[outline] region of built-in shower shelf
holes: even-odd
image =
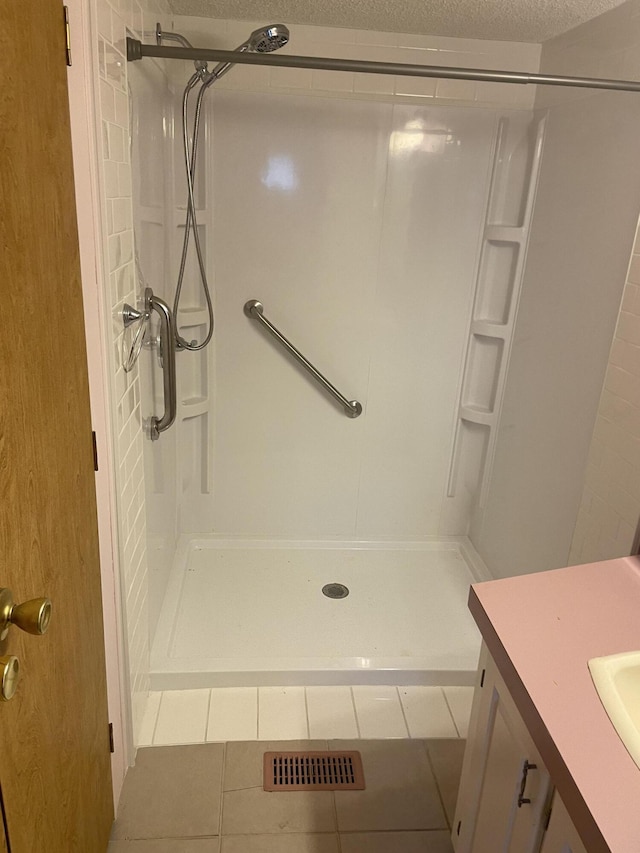
[[[178,323],[179,327],[195,327],[208,324],[208,313],[206,308],[181,308],[178,315]]]
[[[500,124],[491,177],[490,195],[482,249],[478,264],[473,311],[470,322],[466,354],[458,401],[458,417],[454,433],[450,462],[447,495],[453,499],[459,482],[464,483],[468,494],[481,509],[486,502],[496,449],[498,426],[506,382],[507,368],[524,274],[527,246],[540,167],[545,120],[538,121],[534,137],[524,137],[518,129],[513,137],[511,119],[502,118]],[[523,139],[527,139],[527,157],[521,157]],[[522,224],[495,224],[509,218]]]
[[[209,409],[209,401],[208,397],[200,396],[183,399],[181,402],[182,417],[185,418],[197,417],[206,414]]]
[[[471,326],[471,334],[479,336],[504,340],[508,333],[508,326],[505,324],[499,324],[480,319],[476,320],[473,320]]]
[[[472,423],[492,427],[495,422],[495,412],[479,406],[467,405],[461,405],[459,411],[459,416],[461,420]]]
[[[494,243],[502,243],[521,244],[526,238],[528,230],[523,226],[513,226],[492,224],[488,224],[485,228],[484,240]]]

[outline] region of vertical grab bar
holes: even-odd
[[[160,315],[160,332],[159,336],[160,358],[163,376],[164,408],[163,416],[159,418],[154,416],[150,419],[150,440],[157,440],[162,432],[169,428],[175,421],[177,409],[176,373],[175,360],[175,337],[174,320],[170,309],[166,302],[159,297],[155,296],[151,288],[145,288],[145,307],[148,312],[155,310]]]

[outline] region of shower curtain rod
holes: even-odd
[[[148,57],[284,67],[436,78],[440,78],[523,84],[534,84],[640,92],[640,82],[582,77],[574,77],[479,69],[346,59],[232,51],[200,48],[171,47],[152,44],[144,44],[138,40],[127,37],[127,61],[133,61]]]

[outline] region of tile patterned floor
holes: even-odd
[[[366,853],[451,853],[450,829],[461,768],[464,740],[443,738],[423,740],[341,740],[232,742],[140,749],[135,766],[127,775],[108,853]],[[358,748],[362,754],[367,787],[365,791],[265,793],[262,789],[262,756],[266,750],[327,749]]]
[[[446,738],[466,737],[473,692],[473,687],[454,687],[335,686],[331,687],[291,687],[223,688],[158,692],[150,694],[138,746],[251,740],[322,739]]]

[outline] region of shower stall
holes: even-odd
[[[472,96],[427,80],[399,89],[361,74],[238,66],[220,82],[187,62],[147,60],[130,65],[136,256],[139,281],[172,305],[180,269],[182,291],[177,309],[177,414],[175,426],[144,446],[152,689],[299,684],[471,684],[480,642],[465,605],[470,582],[554,567],[567,563],[599,396],[624,282],[624,264],[634,237],[587,200],[618,181],[622,219],[633,220],[637,188],[602,168],[611,152],[596,129],[571,149],[567,140],[577,119],[588,129],[596,122],[586,100],[526,90]],[[161,357],[156,326],[151,324],[140,360],[144,415],[150,418],[163,404]],[[185,171],[181,118],[184,87],[188,79],[212,83],[199,103],[201,132],[195,162]],[[219,45],[215,22],[183,18],[175,25],[191,43]],[[599,94],[600,119],[618,122],[634,94]],[[639,122],[630,116],[616,156],[633,162],[632,134]],[[287,52],[305,53],[293,26]],[[185,229],[198,232],[201,265],[192,238],[185,252]],[[192,152],[194,109],[186,116]],[[577,285],[572,263],[585,266]],[[205,278],[211,289],[211,313],[203,285]],[[597,234],[587,253],[584,241]]]

